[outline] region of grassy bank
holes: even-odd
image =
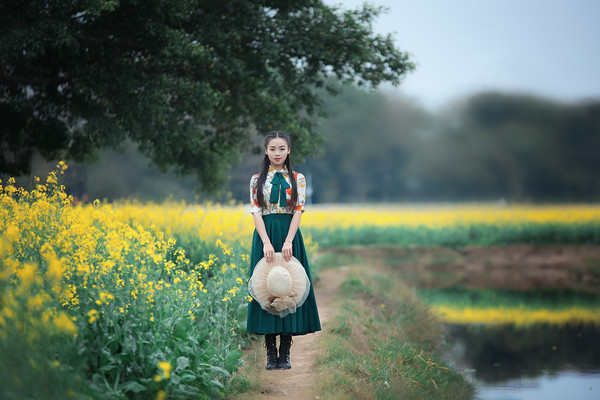
[[[394,245],[403,246],[440,246],[452,248],[460,248],[470,245],[505,245],[517,243],[524,243],[541,245],[560,244],[600,244],[600,222],[595,221],[587,222],[515,222],[492,224],[475,222],[436,227],[422,225],[418,226],[405,225],[393,226],[378,226],[372,225],[341,227],[309,227],[305,229],[321,248],[333,248],[357,245],[368,246]]]
[[[474,391],[471,385],[465,381],[461,375],[446,366],[439,358],[439,350],[443,340],[442,324],[402,281],[386,274],[378,274],[371,270],[361,270],[355,267],[341,286],[339,298],[340,313],[334,317],[324,335],[326,350],[319,361],[321,371],[319,380],[320,398],[327,399],[355,398],[368,399],[465,399],[472,398]],[[328,255],[329,265],[341,264],[334,256]]]
[[[496,308],[500,305],[511,308],[547,309],[556,311],[575,307],[600,309],[600,293],[583,293],[571,290],[559,289],[546,289],[523,291],[504,289],[468,289],[457,287],[420,290],[417,291],[419,297],[428,304],[434,306],[445,306],[452,305],[457,308],[476,308],[489,309]]]

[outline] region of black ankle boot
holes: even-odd
[[[280,337],[279,358],[278,356],[277,364],[278,368],[283,369],[291,369],[290,354],[290,349],[292,342],[292,335],[285,335],[281,334]]]
[[[266,369],[270,370],[277,368],[278,360],[277,350],[276,343],[276,334],[265,334],[265,344],[267,355],[267,360]]]

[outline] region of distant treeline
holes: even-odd
[[[329,118],[323,121],[322,130],[329,140],[322,158],[311,160],[298,167],[312,178],[312,202],[403,201],[504,199],[508,201],[554,201],[599,200],[600,193],[600,100],[567,104],[529,95],[489,92],[479,93],[449,106],[437,115],[432,115],[413,102],[345,87],[341,95],[327,100]]]
[[[322,96],[329,117],[320,120],[320,131],[327,140],[320,153],[307,160],[293,160],[295,167],[307,176],[311,202],[445,201],[472,200],[544,201],[598,201],[600,197],[600,99],[576,103],[564,103],[532,95],[495,92],[481,92],[450,104],[438,113],[431,113],[412,99],[369,91],[352,86],[340,86],[338,96]],[[263,153],[260,132],[254,146],[238,165],[233,166],[230,183],[218,197],[204,195],[192,177],[177,177],[173,172],[163,172],[153,166],[131,145],[126,146],[123,154],[111,150],[100,153],[97,163],[87,165],[72,164],[67,178],[76,195],[87,194],[88,198],[114,199],[128,197],[159,201],[169,196],[193,201],[205,199],[247,201],[250,175],[257,171]],[[38,176],[44,176],[51,163],[40,162],[35,169]]]

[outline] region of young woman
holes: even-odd
[[[321,331],[320,322],[312,284],[308,260],[299,226],[301,216],[304,211],[306,184],[304,175],[293,170],[290,159],[291,143],[289,136],[277,130],[266,135],[264,142],[265,154],[262,164],[261,172],[252,176],[250,182],[250,202],[249,211],[254,219],[255,229],[253,233],[249,275],[251,276],[258,261],[265,257],[268,263],[272,263],[275,252],[281,252],[284,260],[289,261],[293,255],[302,264],[311,283],[309,295],[304,303],[295,312],[282,318],[264,311],[256,301],[252,301],[248,304],[247,331],[259,334],[264,334],[267,357],[266,369],[291,369],[290,352],[292,336]],[[279,355],[277,354],[276,337],[279,333],[280,337]]]

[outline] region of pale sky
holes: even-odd
[[[378,34],[393,33],[398,48],[411,54],[418,69],[408,74],[401,85],[395,89],[390,85],[383,86],[383,90],[395,90],[414,98],[430,110],[434,110],[450,101],[479,90],[494,89],[509,92],[530,93],[570,102],[592,97],[600,99],[600,0],[370,0],[369,4],[389,7],[390,11],[377,17],[373,27]],[[340,5],[346,9],[356,9],[364,0],[323,0],[327,5]]]

